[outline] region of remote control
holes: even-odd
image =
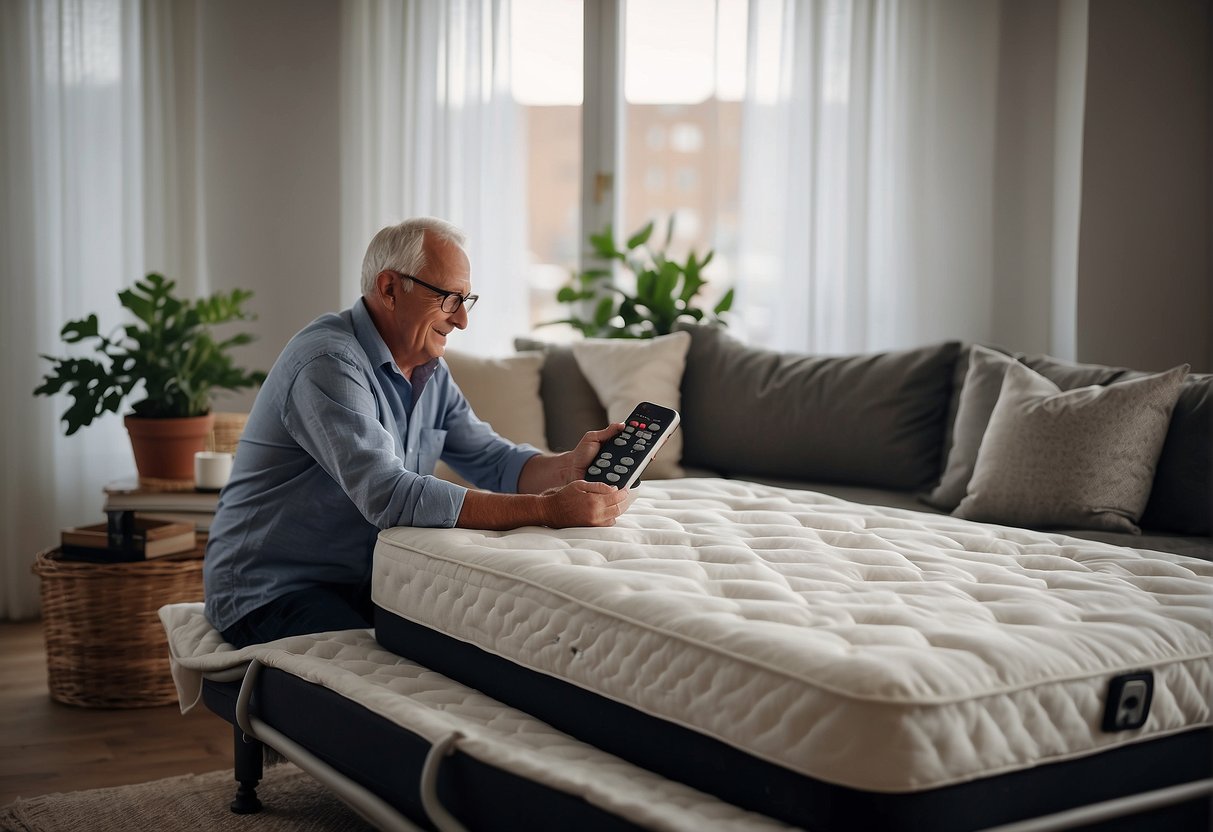
[[[641,402],[624,421],[624,430],[602,444],[598,457],[587,469],[586,481],[602,482],[621,488],[628,488],[638,483],[641,474],[680,422],[680,416],[676,411],[650,402]]]

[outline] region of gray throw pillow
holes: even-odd
[[[545,359],[540,378],[540,394],[543,400],[547,445],[554,452],[570,451],[587,431],[601,429],[608,424],[606,409],[599,401],[593,388],[583,374],[569,345],[553,344],[530,338],[516,338],[514,344],[517,351],[543,351]]]
[[[944,421],[953,383],[952,376],[960,345],[956,341],[905,351],[834,357],[785,354],[741,344],[716,325],[683,326],[693,335],[682,383],[683,464],[731,475],[785,478],[805,482],[829,482],[907,490],[924,487],[937,480],[943,452]]]
[[[952,512],[964,497],[974,469],[979,449],[991,415],[997,402],[1007,368],[1017,362],[1014,358],[978,345],[974,345],[969,349],[968,366],[960,392],[945,469],[939,484],[921,499],[928,504],[943,511]]]
[[[1190,374],[1184,381],[1158,463],[1153,488],[1140,524],[1145,528],[1187,535],[1213,535],[1213,374]]]
[[[1137,525],[1148,500],[1156,466],[1187,365],[1166,372],[1100,386],[1095,385],[1062,392],[1055,383],[1016,361],[1006,369],[1004,381],[980,447],[967,494],[953,514],[966,519],[1038,528],[1061,526],[1141,533]]]
[[[1213,374],[1189,374],[1183,384],[1157,466],[1150,498],[1140,524],[1143,528],[1172,533],[1207,536],[1213,534]],[[1022,357],[1023,363],[1055,382],[1063,389],[1143,377],[1146,373],[1121,368],[1086,364],[1075,364],[1044,355]]]

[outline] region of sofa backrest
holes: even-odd
[[[830,357],[783,354],[744,345],[716,326],[683,326],[693,336],[681,389],[685,465],[730,475],[841,483],[907,490],[930,486],[937,480],[945,462],[959,394],[967,368],[967,347],[955,341],[906,351],[854,356]],[[1150,531],[1199,536],[1213,536],[1213,374],[1190,374],[1184,382],[1157,465],[1153,488],[1140,525]],[[541,386],[550,449],[558,451],[571,449],[585,431],[606,425],[607,415],[568,347],[529,339],[517,339],[516,349],[542,349],[546,354]],[[1111,382],[1147,374],[1122,368],[1066,362],[1049,356],[1017,354],[1020,360],[1064,389]]]
[[[960,342],[948,342],[910,350],[837,357],[784,354],[743,344],[716,326],[686,326],[693,336],[682,384],[684,464],[736,476],[776,477],[906,490],[925,487],[938,479],[943,453],[944,429]]]

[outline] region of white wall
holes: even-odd
[[[1209,60],[1213,20],[1207,0],[1098,0],[1090,4],[1078,289],[1078,354],[1079,360],[1159,370],[1187,361],[1200,371],[1213,371],[1213,235],[1210,112],[1213,90]]]
[[[336,0],[208,0],[198,4],[198,69],[201,86],[201,187],[203,191],[203,257],[211,291],[241,287],[255,291],[251,306],[259,316],[254,328],[259,340],[242,351],[240,361],[247,366],[268,370],[288,339],[315,316],[347,307],[354,299],[340,296],[339,277],[342,269],[357,271],[361,263],[340,263],[339,88],[340,3]],[[251,405],[252,395],[220,399],[217,408],[246,410]]]
[[[1076,253],[1072,240],[1078,229],[1082,134],[1081,105],[1085,75],[1087,2],[1058,3],[1053,0],[1009,0],[1001,5],[1000,16],[993,231],[994,277],[990,328],[981,339],[1012,349],[1047,353],[1067,359],[1075,359],[1074,308],[1077,282]]]

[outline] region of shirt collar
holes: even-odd
[[[370,316],[363,298],[359,298],[352,307],[352,318],[354,334],[374,367],[382,367],[385,363],[394,366],[394,361],[388,348]]]
[[[352,307],[352,317],[354,333],[374,367],[383,368],[390,372],[400,373],[386,344],[370,316],[363,298],[359,298]],[[412,368],[411,385],[415,399],[419,396],[426,383],[438,368],[438,358]]]

